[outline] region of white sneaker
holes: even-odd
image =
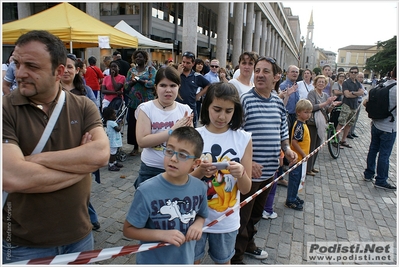
[[[275,212],[269,213],[265,211],[263,211],[262,216],[263,219],[273,219],[277,218],[278,215]]]

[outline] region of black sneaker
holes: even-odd
[[[298,197],[296,198],[296,202],[297,202],[302,205],[303,203],[304,205],[304,200],[303,200]]]
[[[111,166],[109,166],[108,169],[110,171],[120,171],[120,168],[116,167],[118,166],[113,165]]]
[[[93,227],[92,226],[92,230],[96,230],[95,231],[99,229],[100,227],[100,226],[99,222],[94,222],[96,223],[92,223]]]
[[[260,248],[258,247],[257,249],[251,252],[247,251],[244,253],[251,256],[257,259],[266,259],[268,257],[268,253]]]
[[[353,132],[352,137],[358,138],[359,136],[354,133]]]
[[[121,168],[125,166],[119,162],[116,162],[114,165],[119,168]]]
[[[352,139],[353,139],[355,138],[351,135],[347,135],[347,138]]]
[[[288,202],[285,203],[285,207],[300,211],[304,210],[303,209],[303,208],[302,204],[299,203],[295,201],[295,202],[288,203]]]
[[[397,189],[396,186],[394,186],[388,183],[381,185],[375,184],[373,185],[377,188],[379,188],[387,190],[395,190]]]

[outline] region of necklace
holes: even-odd
[[[164,106],[164,104],[163,106],[159,100],[159,97],[158,100],[157,98],[158,102],[160,105],[164,110],[168,107],[172,106],[174,103],[174,101],[172,104]]]

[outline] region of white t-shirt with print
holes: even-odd
[[[192,113],[191,108],[187,105],[176,102],[175,101],[176,105],[175,109],[166,111],[159,108],[154,104],[154,100],[142,103],[137,107],[135,114],[136,118],[138,117],[138,113],[140,110],[147,115],[151,122],[151,133],[153,134],[158,132],[167,131],[174,126],[175,123],[182,118],[183,118],[186,111],[190,114]],[[150,148],[143,148],[141,155],[141,160],[148,166],[157,168],[164,169],[163,159],[164,159],[163,149],[166,147],[166,142]],[[137,127],[141,127],[138,124]]]
[[[196,128],[201,135],[204,141],[204,147],[202,157],[212,158],[212,162],[218,162],[235,161],[240,162],[245,152],[246,147],[251,139],[251,133],[245,131],[240,129],[235,131],[230,129],[224,133],[218,134],[209,132],[204,125],[203,127]],[[237,187],[237,180],[226,170],[222,170],[209,177],[205,177],[201,180],[207,185],[208,209],[209,213],[204,225],[208,224],[221,216],[229,210],[236,208],[240,203],[240,193]],[[227,233],[239,229],[240,225],[239,209],[223,220],[203,231],[211,233]]]

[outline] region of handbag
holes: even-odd
[[[59,99],[53,112],[50,117],[49,121],[38,143],[32,152],[31,155],[37,154],[41,152],[47,142],[48,139],[53,129],[65,102],[65,93],[62,89],[61,92]],[[8,194],[7,192],[3,190],[2,193],[3,207],[4,207]]]
[[[315,112],[313,112],[312,111],[311,116],[306,122],[307,125],[312,126],[316,126],[315,119],[314,114],[315,116]]]

